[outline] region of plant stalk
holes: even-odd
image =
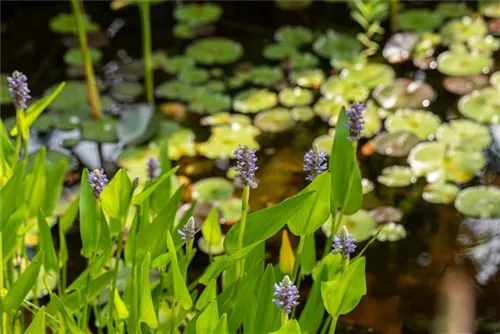
[[[286,312],[282,311],[281,314],[281,322],[282,326],[286,324],[288,321],[288,314]]]
[[[297,248],[294,265],[292,273],[292,282],[295,282],[298,278],[298,274],[300,266],[301,258],[303,249],[305,242],[305,237],[301,235],[300,237],[299,244]]]
[[[246,222],[248,211],[249,205],[249,192],[250,186],[246,185],[243,189],[242,200],[242,211],[240,223],[240,227],[238,236],[237,251],[235,252],[239,252],[243,247],[244,234],[246,226]],[[236,261],[236,279],[237,281],[241,279],[243,275],[244,271],[244,257],[241,258]]]
[[[115,257],[115,262],[114,271],[115,271],[110,292],[110,300],[112,300],[113,301],[109,307],[110,307],[109,312],[109,323],[112,324],[114,323],[115,317],[114,298],[116,291],[117,280],[119,271],[119,267],[121,256],[123,245],[123,226],[120,230],[118,237],[118,246],[117,251]]]
[[[391,20],[390,18],[391,29],[392,33],[396,33],[399,29],[399,20],[398,16],[399,6],[399,0],[392,0],[391,3]]]
[[[143,57],[146,98],[148,103],[154,104],[153,85],[152,54],[151,28],[150,19],[150,5],[148,1],[140,1],[139,4],[142,32]]]
[[[75,17],[81,51],[84,65],[87,88],[87,92],[93,118],[98,119],[101,117],[101,110],[102,108],[99,94],[96,83],[95,76],[91,60],[88,46],[83,13],[84,13],[84,6],[82,0],[71,0],[73,10]]]
[[[332,321],[330,325],[330,327],[328,333],[330,334],[334,334],[335,332],[337,322],[338,318],[338,316],[332,316]]]

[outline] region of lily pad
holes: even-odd
[[[190,68],[181,71],[178,76],[180,80],[189,84],[200,84],[207,81],[209,79],[210,75],[208,71],[203,69],[194,68]]]
[[[438,12],[444,17],[447,18],[452,18],[457,17],[464,16],[471,13],[471,9],[467,6],[467,2],[455,2],[447,1],[445,2],[441,2],[437,5],[436,10]]]
[[[394,79],[395,73],[393,69],[389,65],[381,64],[370,63],[366,64],[360,65],[350,68],[343,69],[340,74],[340,78],[356,84],[367,88],[372,89],[379,85],[388,83]]]
[[[369,212],[376,220],[377,224],[392,222],[400,222],[404,216],[403,212],[399,209],[391,206],[381,206],[374,209]]]
[[[461,18],[453,20],[444,25],[440,32],[442,39],[443,44],[449,45],[466,42],[470,37],[477,36],[483,36],[487,34],[488,30],[486,22],[479,16],[465,16]]]
[[[156,88],[156,95],[159,97],[168,99],[177,100],[177,99],[186,101],[191,92],[193,88],[190,84],[176,80],[170,80],[163,83]]]
[[[132,102],[142,94],[144,90],[143,85],[139,84],[141,83],[133,82],[121,81],[113,86],[111,93],[115,99],[125,102]]]
[[[494,38],[491,34],[486,36],[475,36],[471,37],[467,40],[467,44],[472,54],[483,57],[491,57],[493,53],[497,51],[500,47],[500,39]]]
[[[384,168],[381,175],[377,177],[377,181],[382,184],[388,187],[404,187],[416,182],[416,178],[414,174],[410,168],[406,166],[400,166],[397,165]]]
[[[377,108],[371,99],[363,113],[364,127],[362,133],[363,137],[370,138],[376,135],[380,130],[382,126],[382,122],[378,114]]]
[[[208,140],[205,142],[197,144],[197,149],[200,154],[210,159],[225,159],[234,158],[234,150],[240,145],[246,145],[250,148],[255,149],[259,149],[259,144],[254,138],[261,133],[256,127],[249,125],[244,125],[237,123],[232,123],[228,125],[220,125],[212,128],[212,133]]]
[[[371,215],[365,210],[362,209],[352,215],[345,215],[342,220],[342,225],[345,225],[348,231],[357,242],[361,242],[366,240],[370,238],[376,229],[376,223],[375,218]],[[329,237],[331,233],[331,228],[332,220],[331,216],[324,225],[323,223],[322,229],[326,236]]]
[[[432,11],[428,9],[409,9],[411,10],[406,10],[399,14],[399,24],[401,29],[407,31],[421,32],[425,31],[432,30],[440,26],[443,20],[439,12]]]
[[[412,148],[416,146],[420,141],[418,137],[411,132],[405,131],[398,131],[391,133],[384,133],[377,136],[374,141],[376,151],[380,154],[389,156],[394,157],[403,157],[408,155]]]
[[[362,50],[362,46],[358,40],[354,38],[349,36],[343,35],[332,30],[329,30],[326,34],[321,36],[315,41],[313,45],[313,49],[316,53],[322,57],[331,59],[344,60],[352,59],[356,57],[360,54]]]
[[[407,234],[406,230],[403,225],[394,223],[395,222],[390,222],[384,225],[384,226],[377,236],[377,240],[381,242],[387,242],[385,241],[394,242],[406,238]]]
[[[315,88],[315,89],[319,88],[325,79],[325,75],[323,71],[319,69],[310,69],[306,70],[293,71],[290,75],[290,78],[292,82],[302,87],[307,88]]]
[[[314,118],[314,112],[312,108],[308,106],[305,106],[301,107],[296,107],[292,108],[291,112],[293,120],[299,122],[305,122],[310,120]]]
[[[267,109],[274,107],[278,103],[278,99],[277,94],[266,89],[259,89],[251,88],[237,94],[234,98],[233,103],[233,109],[238,112],[245,113],[256,113],[262,110]]]
[[[331,76],[325,81],[321,87],[321,92],[324,97],[328,99],[333,99],[340,98],[345,99],[351,101],[365,101],[369,95],[369,91],[366,87],[359,84],[358,83],[343,79],[338,76]]]
[[[168,142],[168,146],[169,158],[172,160],[179,160],[181,157],[186,156],[191,157],[196,155],[195,136],[194,132],[190,129],[181,129],[175,132],[167,138]]]
[[[117,134],[121,142],[127,145],[130,144],[137,144],[142,143],[153,137],[158,129],[158,116],[153,106],[146,104],[135,104],[137,105],[130,106],[123,114],[116,126]]]
[[[283,60],[290,57],[291,56],[295,53],[297,52],[296,48],[292,46],[280,43],[272,43],[274,44],[269,44],[264,47],[262,53],[264,57],[265,58],[271,60]]]
[[[264,66],[255,66],[257,67],[252,67],[249,73],[250,75],[250,80],[256,85],[261,85],[267,87],[271,87],[275,85],[283,79],[283,74],[280,68],[276,67]]]
[[[311,30],[305,27],[299,26],[283,26],[278,29],[275,34],[275,39],[280,43],[296,47],[300,47],[311,43],[313,39],[313,35]]]
[[[101,143],[106,142],[115,142],[118,140],[116,128],[117,124],[117,120],[113,118],[109,117],[102,117],[99,119],[91,119],[83,121],[81,125],[81,139],[86,140],[93,141]]]
[[[461,213],[467,216],[474,217],[487,218],[500,217],[500,188],[492,186],[474,186],[462,190],[457,196],[455,200],[455,208]]]
[[[487,17],[498,18],[500,17],[500,3],[496,1],[490,1],[492,2],[487,2],[483,3],[480,5],[481,9],[481,13]]]
[[[313,54],[309,52],[304,52],[306,53],[299,53],[293,54],[290,58],[290,62],[289,64],[291,68],[296,69],[302,69],[311,68],[317,66],[319,63],[319,59]]]
[[[313,142],[313,147],[318,147],[318,149],[326,153],[327,156],[329,156],[333,145],[334,139],[334,132],[328,134],[317,137]]]
[[[430,184],[425,186],[423,190],[422,197],[427,202],[435,204],[448,204],[453,202],[455,198],[459,191],[459,188],[455,185],[451,183],[438,183],[434,184]]]
[[[310,90],[298,87],[293,88],[286,88],[282,90],[279,94],[278,98],[280,103],[288,107],[309,105],[313,100],[313,94]]]
[[[77,34],[76,27],[76,21],[74,15],[71,13],[60,13],[51,19],[49,23],[49,27],[53,32],[61,34]],[[96,23],[92,22],[88,15],[84,14],[84,27],[86,32],[98,31],[99,27]]]
[[[231,100],[229,96],[224,94],[209,92],[207,91],[192,98],[189,105],[189,109],[197,113],[206,114],[213,114],[215,113],[229,110],[231,107]]]
[[[283,132],[292,128],[295,124],[291,113],[289,109],[283,108],[275,108],[269,110],[263,111],[257,114],[254,120],[255,125],[264,132],[276,133]]]
[[[221,201],[217,204],[217,208],[221,211],[225,224],[232,225],[236,223],[241,217],[242,208],[241,205],[241,198],[229,198],[231,199]]]
[[[408,131],[413,133],[423,140],[428,139],[432,139],[438,128],[441,123],[439,117],[430,112],[423,110],[399,109],[393,114],[387,117],[385,121],[385,127],[389,133],[400,131]]]
[[[162,68],[168,73],[172,74],[176,74],[181,72],[195,67],[195,62],[193,59],[186,56],[180,55],[182,56],[175,56],[167,59]]]
[[[64,60],[67,64],[72,65],[83,65],[83,56],[81,52],[80,48],[72,48],[67,51],[64,55]],[[101,51],[97,49],[89,48],[89,53],[92,65],[98,62],[102,59],[102,53]]]
[[[500,91],[500,71],[497,71],[492,74],[490,78],[490,84],[498,91]]]
[[[461,98],[458,103],[458,109],[462,115],[469,118],[485,124],[496,124],[500,123],[500,95],[498,91],[493,88],[489,87],[484,89],[473,92]]]
[[[174,12],[174,17],[179,21],[193,26],[198,25],[212,23],[218,21],[222,14],[222,8],[218,4],[207,2],[201,3],[185,3],[180,6],[176,6]]]
[[[390,63],[401,63],[406,61],[410,58],[411,54],[419,39],[419,35],[414,33],[406,32],[398,33],[390,37],[386,43],[383,49],[382,53],[384,58]]]
[[[247,125],[252,123],[251,118],[245,115],[237,114],[231,114],[227,112],[220,112],[213,115],[204,117],[200,121],[202,125],[206,126],[210,126],[226,124],[237,123],[243,125]]]
[[[472,121],[464,119],[460,119],[458,120],[453,120],[440,126],[437,131],[437,139],[445,144],[450,148],[471,151],[482,151],[490,145],[492,141],[492,137],[487,127]]]
[[[221,37],[209,37],[197,41],[187,47],[186,54],[197,62],[204,65],[227,64],[234,62],[240,58],[243,54],[243,48],[241,44],[229,39]]]
[[[73,107],[83,104],[88,105],[87,90],[86,83],[82,81],[67,81],[64,88],[58,96],[54,99],[50,105],[50,109],[66,111],[69,110]],[[57,88],[58,84],[52,86],[45,91],[44,96],[48,96]]]
[[[338,119],[339,114],[342,107],[348,107],[348,102],[342,99],[335,99],[333,100],[322,97],[314,104],[314,111],[316,115],[320,116],[323,120],[328,121],[331,126],[335,125]]]
[[[404,78],[399,78],[390,83],[377,86],[373,93],[375,99],[383,108],[390,109],[406,108],[415,109],[424,107],[428,107],[435,98],[436,95],[434,89],[427,83],[420,81],[414,81]]]
[[[485,73],[487,73],[493,62],[489,57],[483,57],[467,53],[456,53],[449,51],[441,53],[437,59],[438,66],[438,70],[445,75],[458,76],[464,76]]]
[[[229,199],[232,195],[234,191],[234,187],[232,183],[224,178],[216,177],[211,177],[197,182],[193,185],[192,192],[192,196],[193,200],[205,202],[215,202]]]
[[[415,45],[413,53],[414,63],[416,59],[426,59],[424,58],[430,59],[430,57],[434,55],[436,49],[439,45],[441,41],[441,38],[439,34],[431,32],[426,32],[421,34],[418,43]],[[432,67],[430,63],[428,66],[423,66],[426,68]]]
[[[488,85],[488,77],[484,75],[472,75],[470,76],[461,76],[455,77],[451,76],[449,77],[445,77],[443,81],[443,86],[450,92],[459,95],[463,95],[468,94],[476,90],[484,88]]]

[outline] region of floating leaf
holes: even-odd
[[[298,51],[292,46],[284,44],[278,43],[274,43],[276,44],[269,44],[265,46],[262,53],[264,57],[265,58],[271,60],[283,60],[290,57],[291,56]]]
[[[230,110],[231,106],[231,98],[227,95],[208,91],[198,95],[192,99],[189,105],[189,109],[197,113],[206,114],[212,114],[225,111]]]
[[[321,36],[314,42],[313,46],[313,50],[319,55],[324,58],[345,60],[352,59],[358,56],[362,52],[362,47],[360,43],[357,39],[344,35],[338,33],[330,29],[326,34]]]
[[[80,48],[72,48],[67,51],[64,55],[64,60],[67,64],[72,65],[83,65],[83,57]],[[89,48],[89,54],[92,65],[98,62],[102,59],[102,53],[101,51],[97,49]]]
[[[126,102],[132,102],[142,94],[144,90],[143,85],[136,82],[121,81],[113,86],[111,92],[114,98],[121,101]]]
[[[411,10],[406,10],[399,14],[399,24],[401,29],[407,31],[423,32],[424,31],[432,30],[440,26],[443,20],[439,12],[434,12],[428,9],[409,9]]]
[[[315,89],[319,88],[324,81],[325,80],[325,76],[324,72],[318,69],[309,69],[296,71],[291,72],[290,77],[291,81],[302,87],[307,88],[315,88]]]
[[[331,100],[340,99],[345,99],[351,101],[365,101],[369,95],[369,91],[366,87],[342,78],[338,76],[332,76],[326,80],[321,87],[321,92],[324,97]]]
[[[490,78],[490,84],[498,91],[500,91],[500,71],[497,71],[492,74]]]
[[[221,212],[224,220],[227,225],[232,225],[238,221],[241,217],[242,208],[241,207],[241,198],[231,198],[226,200],[220,201],[218,202],[217,207]]]
[[[404,216],[403,212],[399,209],[391,206],[380,206],[370,211],[369,214],[373,216],[378,224],[384,223],[387,222],[400,222]]]
[[[445,25],[444,25],[440,31],[442,38],[443,44],[448,45],[463,43],[473,36],[483,36],[487,34],[488,30],[487,26],[484,20],[479,16],[464,16],[464,17],[450,21]]]
[[[125,112],[116,126],[117,135],[121,142],[125,144],[138,144],[144,142],[154,136],[158,126],[157,117],[154,107],[146,104],[136,104]]]
[[[443,86],[450,92],[455,94],[462,95],[468,94],[476,90],[484,88],[488,85],[488,77],[484,75],[472,75],[468,76],[453,76],[445,77],[443,81]]]
[[[192,192],[192,198],[198,201],[215,202],[223,200],[229,199],[234,191],[234,187],[232,183],[224,178],[216,177],[212,177],[199,181],[193,185]]]
[[[471,11],[472,10],[468,7],[466,2],[441,2],[436,6],[436,11],[440,13],[443,17],[448,18],[463,16],[468,15]]]
[[[308,105],[313,101],[313,94],[310,90],[298,87],[293,88],[286,88],[282,90],[279,94],[278,98],[280,103],[287,107],[301,106]]]
[[[314,112],[312,108],[307,106],[304,106],[300,107],[296,107],[292,108],[291,113],[293,120],[297,122],[305,122],[313,119],[314,117]]]
[[[276,67],[264,66],[257,66],[251,68],[249,72],[250,76],[250,80],[256,85],[260,85],[268,87],[271,87],[275,85],[283,79],[283,74],[280,68]]]
[[[341,79],[344,79],[354,84],[360,85],[369,89],[372,89],[381,84],[387,83],[393,80],[395,76],[395,71],[389,66],[384,64],[368,63],[370,64],[365,64],[343,69],[339,75]],[[356,100],[363,100],[361,97]]]
[[[290,58],[290,67],[294,69],[302,69],[311,68],[317,66],[319,63],[319,59],[313,54],[309,52],[304,52],[306,53],[299,53],[293,54]]]
[[[218,4],[212,3],[206,2],[208,3],[187,3],[180,6],[176,6],[174,12],[174,17],[179,21],[184,22],[190,25],[194,26],[204,24],[212,23],[218,21],[222,14],[222,8]]]
[[[458,103],[458,108],[461,114],[469,118],[485,124],[496,124],[500,123],[500,94],[493,88],[489,87],[478,91],[475,91],[461,98]]]
[[[204,65],[225,64],[231,63],[239,59],[243,54],[243,48],[241,44],[226,38],[220,37],[209,37],[197,41],[187,47],[186,54],[197,62]]]
[[[313,147],[317,147],[321,150],[325,152],[327,156],[329,156],[333,145],[334,140],[335,132],[333,132],[326,135],[323,135],[316,138],[313,142]]]
[[[457,196],[455,200],[455,208],[461,213],[467,216],[483,218],[500,217],[500,188],[492,186],[474,186],[462,190]]]
[[[424,187],[422,197],[425,201],[436,204],[447,204],[452,203],[459,191],[459,189],[456,185],[449,183],[437,183],[435,184],[430,184]]]
[[[183,55],[179,56],[175,56],[167,59],[167,61],[163,64],[163,68],[167,73],[174,74],[180,73],[184,71],[195,67],[195,62],[193,59]]]
[[[314,106],[314,111],[316,115],[320,116],[323,120],[327,121],[331,125],[336,125],[340,112],[343,107],[348,107],[348,102],[343,99],[337,99],[333,100],[321,97]]]
[[[392,133],[384,133],[377,136],[374,141],[376,151],[380,154],[395,157],[403,157],[408,155],[412,148],[416,146],[420,141],[418,137],[411,132],[405,131],[397,131]]]
[[[451,148],[470,151],[481,151],[490,145],[492,141],[492,137],[487,127],[472,121],[464,119],[457,120],[453,120],[440,126],[437,131],[437,139]]]
[[[377,86],[373,93],[374,98],[382,107],[387,109],[402,108],[411,108],[416,109],[429,106],[435,97],[435,93],[432,87],[428,84],[421,81],[414,81],[404,78],[399,78],[390,83]]]
[[[403,225],[394,223],[395,222],[390,222],[386,224],[385,224],[381,231],[378,233],[377,238],[378,241],[383,242],[387,241],[392,242],[398,241],[402,239],[406,238],[407,234],[406,230]]]
[[[114,118],[107,116],[96,119],[91,119],[83,121],[81,125],[81,138],[84,140],[94,141],[99,143],[110,142],[116,142],[118,138],[116,128],[118,122]]]
[[[196,68],[189,68],[181,71],[178,76],[179,80],[180,80],[189,84],[200,84],[205,82],[209,79],[210,75],[208,71],[204,69]]]
[[[283,108],[277,108],[271,109],[261,112],[255,117],[254,122],[257,127],[264,132],[277,133],[287,131],[295,125],[292,115],[289,109]]]
[[[404,187],[416,182],[415,176],[410,168],[405,166],[398,166],[397,165],[393,166],[387,167],[382,170],[382,175],[378,176],[377,181],[382,184],[388,187]]]
[[[441,123],[439,117],[430,112],[423,110],[399,109],[393,114],[387,117],[385,121],[385,126],[389,133],[401,131],[408,131],[413,133],[421,139],[432,139],[438,128]]]
[[[311,43],[313,39],[313,35],[311,30],[305,27],[297,26],[281,26],[275,33],[275,38],[278,42],[296,47],[300,47]]]
[[[480,56],[470,53],[458,53],[451,51],[441,53],[437,59],[438,70],[445,75],[458,76],[464,76],[484,73],[488,72],[489,68],[492,66],[493,62],[491,58],[484,56]]]
[[[234,158],[234,150],[240,145],[246,145],[250,148],[255,149],[261,148],[255,138],[260,132],[257,128],[251,125],[244,125],[237,123],[230,123],[232,124],[216,126],[212,128],[212,134],[206,142],[201,143],[196,146],[199,153],[204,156],[211,159],[223,159]]]
[[[258,89],[252,88],[241,92],[236,95],[233,101],[233,109],[238,112],[245,113],[256,113],[261,110],[268,109],[273,107],[277,104],[278,100],[276,93],[270,91],[266,89]]]
[[[76,19],[72,13],[60,13],[51,19],[49,23],[49,27],[53,32],[61,34],[77,34],[76,25]],[[86,32],[91,32],[96,31],[100,28],[96,23],[92,22],[89,16],[84,14],[83,19],[84,27]]]

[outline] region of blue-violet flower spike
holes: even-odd
[[[297,306],[299,303],[298,301],[300,296],[297,288],[290,279],[287,274],[279,284],[275,283],[274,286],[274,294],[275,298],[271,301],[284,312],[288,314],[291,312],[292,308]]]
[[[94,169],[93,171],[88,174],[87,178],[90,185],[92,189],[94,197],[99,200],[100,196],[100,195],[104,188],[108,183],[109,182],[107,177],[103,169]]]
[[[157,179],[161,172],[161,170],[160,165],[158,159],[154,157],[147,159],[147,165],[148,175],[151,180]]]
[[[9,88],[8,91],[16,108],[24,110],[27,108],[27,100],[31,98],[30,94],[29,96],[30,91],[28,87],[26,75],[18,71],[14,71],[11,76],[7,78]]]
[[[251,149],[247,146],[240,146],[233,152],[236,157],[237,161],[236,171],[240,173],[237,176],[242,182],[245,186],[248,185],[253,188],[257,188],[257,184],[255,180],[255,173],[258,168],[256,165],[257,159],[256,150]]]
[[[341,254],[346,259],[350,257],[350,253],[354,252],[356,248],[355,242],[357,240],[351,237],[353,236],[349,233],[348,234],[347,227],[343,226],[340,234],[334,237],[332,247],[332,254]]]
[[[190,217],[188,221],[183,227],[182,229],[178,230],[179,235],[180,235],[182,240],[184,241],[193,240],[196,232],[195,229],[195,222],[194,217]]]
[[[303,168],[304,171],[310,173],[305,179],[309,181],[313,181],[316,177],[327,169],[326,154],[323,150],[319,150],[316,146],[305,153],[304,157]]]
[[[353,141],[359,140],[364,129],[363,111],[367,108],[365,103],[353,103],[347,111],[348,121],[346,125],[347,129],[348,129],[350,134],[349,139]]]

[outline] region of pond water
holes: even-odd
[[[373,141],[374,134],[359,143],[359,158],[363,177],[373,183],[373,189],[365,194],[363,208],[368,211],[385,206],[397,207],[403,215],[400,222],[405,232],[398,241],[375,241],[367,251],[367,277],[368,293],[353,312],[341,318],[340,328],[353,332],[418,333],[428,332],[435,324],[445,320],[446,302],[442,299],[449,295],[449,301],[462,291],[465,296],[462,306],[467,310],[475,310],[475,322],[478,332],[491,333],[500,331],[500,274],[500,219],[467,217],[456,211],[453,200],[446,204],[434,204],[423,199],[422,194],[428,185],[425,177],[390,174],[386,179],[380,177],[385,168],[397,165],[407,166],[407,152],[396,158],[374,152],[381,144]],[[228,88],[226,92],[234,98],[240,91],[256,86],[268,86],[270,91],[280,91],[288,86],[294,86],[291,63],[269,60],[262,56],[262,50],[274,40],[275,30],[286,25],[309,27],[315,41],[329,29],[354,36],[362,30],[349,16],[349,9],[345,3],[315,2],[309,7],[296,11],[286,11],[279,8],[272,1],[218,2],[224,13],[214,25],[197,27],[196,34],[223,36],[241,43],[244,53],[238,61],[227,65],[199,66],[215,80],[226,82],[236,70],[246,72],[254,66],[267,65],[277,69],[279,78],[274,83],[272,69],[261,76],[270,85],[247,82],[240,88]],[[2,2],[2,74],[18,68],[28,75],[33,97],[41,96],[48,87],[63,80],[83,80],[81,68],[67,65],[63,60],[69,46],[78,46],[76,37],[54,33],[49,28],[49,21],[59,13],[71,11],[69,5],[63,2],[24,3]],[[85,5],[88,14],[102,29],[89,37],[90,44],[96,45],[102,54],[95,67],[105,92],[112,92],[109,111],[119,114],[135,101],[144,101],[145,97],[136,86],[113,91],[114,84],[142,82],[137,61],[141,59],[141,28],[137,9],[132,6],[116,11],[110,10],[108,2],[90,2]],[[301,190],[306,184],[302,170],[303,154],[319,136],[326,135],[331,127],[327,119],[317,116],[305,122],[292,121],[287,130],[281,132],[263,131],[256,137],[259,147],[259,187],[251,193],[251,211],[277,203]],[[36,131],[35,139],[30,147],[34,150],[42,143],[49,145],[51,149],[72,155],[76,167],[66,178],[69,193],[78,181],[79,172],[83,166],[94,168],[100,166],[99,157],[103,157],[105,170],[111,175],[118,167],[116,160],[123,145],[106,143],[97,145],[88,140],[78,144],[79,132],[62,130]],[[391,65],[396,77],[424,81],[433,87],[435,99],[424,92],[420,108],[413,106],[408,108],[431,110],[438,118],[439,123],[461,117],[456,107],[461,96],[452,93],[443,86],[444,75],[435,69],[418,69],[411,60]],[[172,56],[181,55],[192,40],[173,37],[172,29],[177,22],[171,14],[180,3],[170,2],[152,7],[151,20],[154,51],[158,51],[159,67],[155,72],[156,87],[176,77],[162,69]],[[488,125],[492,139],[484,150],[477,150],[462,159],[472,161],[478,152],[485,159],[480,168],[462,182],[455,182],[460,189],[479,184],[500,187],[500,130],[498,125]],[[184,199],[189,202],[194,183],[210,176],[225,177],[230,161],[224,158],[210,159],[197,154],[175,158],[181,167],[179,173],[188,184]],[[157,104],[168,118],[193,131],[197,144],[210,138],[210,127],[202,124],[202,115],[186,111],[186,102],[179,106],[165,103],[184,100],[176,97],[165,98],[174,88],[169,86],[166,96],[158,93]],[[78,253],[80,242],[78,232],[74,230],[71,243],[75,245],[70,262],[70,277],[76,277],[85,264]],[[339,74],[326,59],[311,55],[318,64],[313,66],[329,76]],[[427,116],[408,120],[418,133],[434,126]],[[277,261],[281,236],[268,241],[268,260]],[[342,94],[354,94],[352,101],[363,100],[372,93],[341,87]],[[389,19],[382,24],[386,31],[380,39],[381,49],[391,36]],[[408,8],[434,8],[436,3],[416,2],[408,3]],[[316,238],[318,253],[323,250],[325,240],[324,233],[318,232]],[[489,58],[495,60],[488,73],[498,70],[499,54],[496,50]],[[10,105],[2,105],[2,118],[6,119],[14,113]],[[201,266],[208,264],[208,257],[200,253],[195,261]],[[314,101],[327,93],[316,88],[311,90]],[[267,129],[282,126],[283,119],[272,119]],[[387,64],[379,51],[369,61]],[[307,279],[302,288],[304,300],[311,283]],[[408,119],[403,115],[394,121],[398,127]],[[188,74],[193,82],[204,72]],[[302,51],[312,52],[309,41]],[[436,48],[436,55],[446,50],[441,46]],[[415,141],[423,142],[429,135],[425,134]],[[175,124],[171,122],[162,127],[162,131]],[[299,239],[292,236],[292,244],[296,246]],[[387,186],[401,181],[401,187]]]

